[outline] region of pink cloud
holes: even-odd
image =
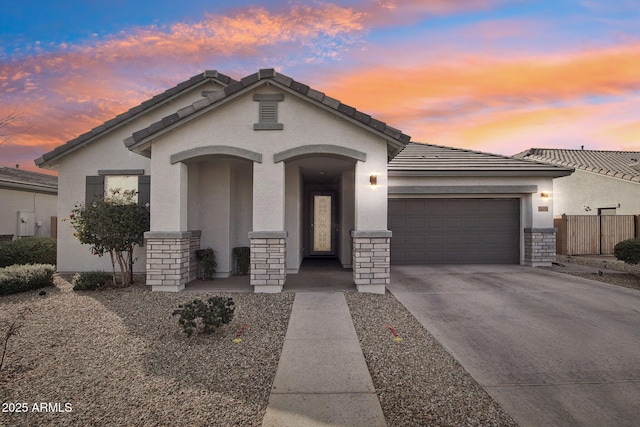
[[[368,25],[383,26],[396,25],[400,23],[409,23],[414,22],[427,16],[434,16],[434,17],[467,11],[475,10],[488,9],[500,3],[500,0],[468,0],[464,1],[456,0],[379,0],[375,1],[361,0],[356,6],[364,11],[366,15],[365,19]]]
[[[239,78],[264,66],[292,67],[310,64],[305,73],[315,78],[291,75],[412,135],[415,140],[511,154],[510,144],[561,144],[589,134],[594,144],[632,144],[638,121],[624,116],[599,119],[609,102],[587,109],[591,96],[624,98],[640,88],[640,44],[633,42],[621,46],[550,55],[501,51],[499,55],[489,50],[472,52],[445,40],[436,48],[425,48],[422,40],[389,49],[366,44],[366,32],[432,16],[490,8],[500,2],[496,0],[459,1],[455,0],[360,0],[345,6],[329,3],[298,4],[276,11],[260,7],[238,9],[226,15],[209,14],[195,24],[179,23],[165,27],[138,27],[102,40],[94,39],[83,44],[59,46],[54,52],[37,46],[33,54],[0,64],[1,116],[6,109],[18,105],[33,126],[14,144],[41,150],[36,156],[81,134],[159,92],[209,67]],[[499,21],[476,24],[460,29],[456,36],[491,42],[514,38],[526,39],[529,33],[540,31],[545,25],[534,21]],[[331,57],[333,67],[322,70],[322,62]],[[343,62],[336,68],[334,60]]]
[[[168,27],[141,27],[98,41],[94,40],[78,45],[59,45],[55,51],[47,51],[38,46],[31,53],[0,64],[0,90],[3,94],[0,117],[18,105],[26,120],[34,124],[28,131],[17,136],[12,144],[37,147],[47,150],[71,139],[150,97],[207,68],[213,63],[244,58],[259,62],[261,54],[271,59],[292,51],[301,51],[308,57],[302,59],[329,57],[357,42],[357,36],[363,29],[362,12],[328,3],[320,3],[315,7],[296,5],[279,12],[271,12],[263,8],[244,9],[227,16],[208,14],[202,21],[192,24],[178,23]],[[228,74],[234,70],[220,70]]]

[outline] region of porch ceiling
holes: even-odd
[[[354,167],[355,160],[340,159],[333,157],[314,156],[308,158],[300,159],[290,162],[296,164],[300,167],[302,178],[305,183],[316,183],[320,184],[327,183],[331,183],[340,178],[343,172]]]

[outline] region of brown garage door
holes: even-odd
[[[391,264],[518,264],[519,260],[520,212],[518,199],[389,199],[389,227],[392,232],[391,245]]]

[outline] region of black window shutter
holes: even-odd
[[[96,199],[100,199],[104,198],[104,176],[86,176],[86,193],[85,202],[88,203]]]
[[[150,175],[139,175],[138,178],[138,203],[144,206],[150,206]]]

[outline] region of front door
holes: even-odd
[[[311,216],[310,227],[310,244],[311,248],[310,253],[311,256],[336,256],[336,240],[337,225],[336,220],[335,193],[329,192],[311,192],[311,207],[310,212]]]

